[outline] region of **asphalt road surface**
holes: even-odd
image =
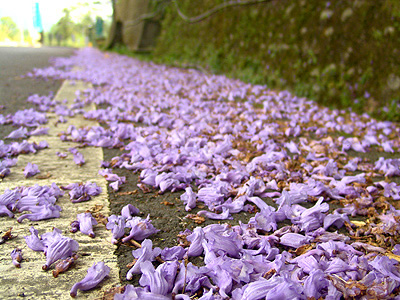
[[[72,48],[53,47],[31,48],[26,47],[22,48],[14,47],[0,47],[0,106],[5,108],[0,110],[0,114],[6,115],[10,113],[15,113],[16,111],[32,107],[26,100],[29,95],[34,94],[38,94],[45,95],[51,92],[55,93],[61,86],[62,81],[47,81],[30,78],[24,78],[23,76],[34,68],[42,68],[50,65],[49,61],[52,57],[63,56],[69,56],[76,50]],[[0,139],[3,139],[10,132],[15,129],[10,126],[0,126]]]

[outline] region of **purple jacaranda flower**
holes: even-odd
[[[237,233],[228,227],[227,225],[211,224],[203,229],[207,243],[213,252],[223,252],[234,258],[238,258],[240,256],[239,254],[242,248],[242,242],[239,237]]]
[[[172,298],[170,297],[161,295],[153,293],[148,291],[147,288],[138,287],[134,287],[134,286],[129,284],[125,286],[125,290],[124,293],[120,294],[115,294],[114,299],[115,300],[131,300],[135,299],[152,300],[169,300]]]
[[[172,287],[169,286],[167,281],[164,277],[162,265],[160,265],[155,271],[154,267],[150,261],[145,261],[140,263],[140,270],[142,275],[139,281],[140,285],[148,288],[150,292],[161,295],[166,295]],[[177,266],[175,270],[176,272]]]
[[[383,195],[388,198],[392,196],[393,200],[400,200],[400,185],[398,185],[394,182],[392,182],[388,183],[384,181],[380,181],[374,184],[376,184],[379,188],[379,186],[384,188],[384,190]]]
[[[63,159],[67,157],[68,155],[69,154],[62,152],[58,152],[57,150],[56,154],[58,157]]]
[[[224,207],[222,209],[222,213],[219,214],[208,211],[203,210],[198,212],[197,213],[198,216],[204,216],[210,219],[219,220],[233,219],[233,218],[230,214],[230,210]]]
[[[374,246],[366,243],[359,242],[355,242],[351,244],[352,247],[356,249],[362,249],[368,252],[375,252],[383,254],[387,253],[386,252],[386,250],[381,247]]]
[[[105,277],[109,275],[110,269],[107,265],[104,264],[104,262],[98,262],[97,264],[95,263],[88,269],[87,274],[84,279],[79,282],[74,284],[71,289],[70,292],[71,297],[75,297],[77,294],[78,289],[84,291],[86,291],[95,288]]]
[[[280,237],[280,239],[279,243],[285,246],[291,247],[293,248],[297,248],[306,244],[308,244],[309,240],[310,239],[306,236],[296,233],[287,233]]]
[[[203,252],[203,248],[202,243],[205,237],[204,233],[203,228],[199,227],[196,227],[193,231],[193,233],[189,234],[186,238],[187,241],[191,242],[187,252],[188,256],[197,257],[195,256],[200,256]]]
[[[378,255],[380,256],[376,256],[374,260],[369,263],[372,267],[381,273],[385,276],[387,276],[399,282],[400,280],[400,272],[398,268],[398,263],[397,261],[386,256]]]
[[[125,229],[125,218],[121,216],[111,215],[108,219],[108,224],[107,222],[106,228],[112,232],[112,236],[111,241],[114,245],[118,243],[118,239],[124,236],[125,232],[124,227]]]
[[[131,219],[134,215],[138,215],[140,213],[139,209],[132,205],[132,204],[128,204],[122,208],[121,211],[121,216],[126,219]]]
[[[45,113],[38,112],[31,108],[29,109],[21,110],[16,112],[13,116],[10,117],[10,121],[15,125],[23,125],[29,127],[34,127],[47,123],[47,119]]]
[[[380,157],[375,163],[374,165],[374,169],[377,170],[382,173],[386,176],[389,177],[396,176],[400,176],[400,159],[385,159],[384,157]]]
[[[400,255],[400,244],[396,244],[393,248],[392,253],[396,255]]]
[[[215,265],[213,261],[213,263],[209,263],[208,262],[207,267],[213,270],[209,274],[211,275],[209,275],[215,285],[216,284],[219,288],[219,294],[224,298],[229,298],[228,293],[230,293],[232,288],[233,281],[232,274],[231,274],[226,270],[222,268],[221,264],[215,263]],[[218,259],[214,260],[218,262]]]
[[[76,165],[77,164],[79,166],[83,166],[81,165],[85,164],[85,160],[83,154],[79,152],[76,148],[69,148],[69,152],[73,154],[73,159]]]
[[[157,247],[153,249],[152,248],[152,241],[148,239],[146,239],[141,243],[142,247],[138,249],[132,251],[132,255],[137,259],[135,263],[129,271],[128,271],[126,276],[127,280],[131,280],[133,278],[133,274],[140,274],[140,263],[144,262],[145,261],[154,261],[156,256],[160,255],[160,254],[162,250],[161,249]]]
[[[249,224],[254,224],[254,225],[257,229],[262,230],[267,232],[276,230],[277,228],[277,213],[275,213],[275,209],[272,207],[266,206],[265,208],[261,210],[261,212],[256,213],[256,215],[249,220]]]
[[[185,254],[186,254],[186,250],[181,246],[173,246],[175,247],[168,248],[164,248],[161,252],[161,258],[165,261],[182,260]]]
[[[180,199],[184,202],[186,211],[189,211],[196,207],[196,200],[197,196],[196,195],[193,191],[191,187],[186,187],[185,192],[185,193],[180,196]]]
[[[159,187],[161,192],[164,192],[168,190],[173,190],[178,186],[179,186],[180,181],[175,178],[173,173],[165,173],[163,172],[155,177],[155,185]]]
[[[29,208],[30,212],[32,213],[24,214],[17,218],[17,222],[22,222],[22,220],[27,219],[32,220],[30,221],[35,221],[53,218],[59,218],[60,216],[60,211],[62,210],[60,206],[51,204],[43,204],[45,205],[34,206]]]
[[[7,215],[11,218],[15,217],[14,216],[14,215],[11,211],[12,208],[15,204],[21,197],[21,193],[16,189],[12,190],[6,189],[4,193],[0,196],[0,215]]]
[[[38,233],[38,231],[32,226],[30,229],[31,235],[29,236],[24,236],[27,246],[34,251],[45,251],[46,247],[43,243],[43,241],[39,238]]]
[[[291,142],[285,143],[285,146],[289,151],[290,152],[294,154],[301,154],[300,150],[299,150],[297,145],[293,141],[289,141]]]
[[[65,259],[72,256],[72,255],[78,251],[79,245],[75,240],[65,237],[61,237],[50,244],[47,249],[46,256],[46,262],[42,267],[43,270],[48,270],[51,265],[55,262],[60,259]]]
[[[0,162],[0,179],[3,178],[4,178],[10,174],[11,172],[9,168],[10,167],[8,167],[2,162]]]
[[[398,280],[384,276],[380,273],[374,270],[365,275],[359,282],[361,284],[368,287],[368,292],[374,295],[378,299],[385,299],[390,298],[390,296],[393,292],[399,285]],[[344,293],[346,296],[346,289]]]
[[[24,174],[25,178],[31,177],[39,173],[40,173],[38,166],[35,164],[33,164],[29,162],[28,163],[24,170]]]
[[[59,274],[67,271],[74,262],[78,259],[78,255],[76,254],[72,255],[72,256],[62,260],[56,264],[55,269],[54,271],[53,269],[53,275],[55,278],[58,277]]]
[[[93,226],[98,224],[97,223],[97,222],[90,212],[86,212],[88,213],[82,213],[77,215],[77,219],[79,223],[79,228],[81,232],[93,238],[95,237],[95,234],[93,230]]]
[[[391,141],[384,141],[386,142],[382,142],[381,145],[384,151],[387,152],[394,153],[394,151],[392,147],[393,147],[393,145]]]
[[[45,128],[38,128],[29,132],[28,134],[31,136],[46,135],[48,135],[49,128],[47,127],[43,127]]]
[[[346,213],[341,214],[335,211],[331,214],[329,214],[324,218],[323,225],[324,229],[328,229],[329,227],[333,225],[337,227],[337,228],[341,228],[347,221],[349,223],[350,221]]]
[[[91,196],[95,196],[101,193],[102,191],[101,187],[97,186],[97,184],[95,183],[88,182],[84,184],[82,183],[75,183],[60,187],[65,190],[70,190],[69,194],[70,196],[71,202],[76,203],[90,200]]]
[[[133,218],[126,221],[126,227],[132,228],[131,229],[129,235],[122,239],[123,244],[131,239],[134,239],[138,241],[142,241],[143,240],[149,236],[158,232],[160,230],[156,229],[151,223],[150,216],[149,214],[146,219],[143,219],[139,217],[133,217]]]
[[[248,284],[243,287],[243,293],[241,297],[242,300],[264,299],[272,288],[283,282],[283,278],[275,276],[274,276],[267,280],[261,277],[261,278],[256,281],[252,282]]]
[[[197,291],[202,287],[209,288],[207,289],[212,289],[217,288],[211,284],[210,280],[207,276],[210,270],[206,267],[198,267],[189,262],[186,266],[185,262],[181,262],[179,268],[180,271],[176,277],[173,289],[171,294],[178,294],[185,287],[185,292],[189,292],[193,293]]]
[[[27,137],[28,132],[26,127],[20,127],[20,128],[11,132],[6,138],[10,139],[14,139],[25,138]]]
[[[111,182],[117,181],[121,181],[123,184],[126,180],[126,178],[125,177],[121,177],[116,174],[115,175],[112,171],[112,169],[100,169],[98,173],[102,176],[108,181],[113,181]]]
[[[320,197],[316,204],[312,207],[308,209],[303,208],[303,207],[298,205],[292,206],[292,210],[295,217],[291,218],[293,223],[299,225],[302,231],[308,232],[316,229],[320,226],[326,216],[323,214],[329,210],[329,206],[327,203],[323,203],[323,197]]]
[[[266,187],[264,181],[258,178],[251,176],[249,180],[245,182],[243,186],[238,189],[238,196],[240,196],[244,195],[248,197],[252,197],[255,195],[259,195],[263,193],[265,191]]]
[[[337,241],[329,240],[328,242],[320,243],[317,244],[317,249],[322,249],[325,253],[324,255],[328,257],[328,258],[336,256],[336,253],[341,252],[343,252],[347,254],[347,255],[352,254],[359,256],[363,256],[363,252],[358,251],[353,248],[352,246],[345,243],[341,241]]]
[[[21,266],[20,264],[22,260],[22,250],[18,248],[16,248],[12,250],[11,254],[10,254],[12,259],[12,263],[13,263],[15,267],[20,268]]]
[[[347,263],[340,258],[338,257],[334,257],[329,263],[328,267],[324,272],[328,274],[332,274],[352,270],[354,269]]]

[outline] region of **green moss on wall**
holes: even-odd
[[[196,64],[215,73],[222,73],[250,82],[267,85],[274,89],[288,89],[300,96],[306,96],[328,106],[339,107],[349,107],[374,114],[380,113],[381,117],[395,119],[399,117],[398,108],[400,97],[400,7],[397,0],[370,1],[366,0],[332,0],[279,0],[261,4],[228,8],[199,23],[190,24],[180,19],[173,5],[168,7],[162,26],[162,32],[158,40],[154,55],[158,61],[185,64]],[[180,0],[181,10],[187,15],[194,17],[224,0]],[[388,106],[388,113],[382,110],[383,106]]]

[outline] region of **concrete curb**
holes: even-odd
[[[104,291],[119,284],[119,272],[117,264],[117,259],[114,253],[116,246],[111,243],[111,235],[102,223],[95,226],[94,231],[97,236],[93,239],[79,232],[73,234],[69,232],[70,224],[75,219],[77,214],[94,209],[105,216],[109,216],[109,202],[107,192],[107,182],[98,173],[100,163],[103,159],[103,149],[92,147],[78,149],[85,157],[86,163],[81,167],[74,164],[72,154],[67,151],[71,147],[76,146],[75,143],[61,141],[58,134],[67,129],[70,124],[77,127],[98,125],[97,122],[86,120],[81,116],[70,118],[67,123],[54,125],[59,116],[48,113],[49,136],[29,137],[28,142],[46,140],[49,144],[49,148],[40,151],[35,154],[23,155],[18,156],[18,164],[11,169],[11,174],[0,183],[0,195],[8,188],[12,189],[19,186],[50,185],[54,182],[59,186],[79,182],[94,182],[102,188],[102,193],[86,202],[78,203],[70,203],[68,192],[55,203],[62,207],[61,218],[38,221],[23,220],[20,225],[16,220],[4,216],[0,218],[0,224],[1,235],[12,226],[12,234],[18,236],[0,246],[0,271],[1,277],[0,294],[2,299],[71,299],[69,292],[73,284],[81,280],[86,276],[87,270],[95,262],[102,261],[112,269],[109,275],[96,289],[86,292],[79,291],[77,298],[94,299],[102,299]],[[30,235],[29,229],[32,225],[39,231],[39,235],[51,231],[53,227],[61,229],[64,235],[74,239],[79,243],[78,260],[71,269],[55,278],[52,274],[53,266],[47,273],[41,269],[46,259],[42,252],[35,252],[28,248],[25,242],[24,236]],[[56,100],[67,100],[67,105],[72,104],[77,90],[84,90],[91,87],[83,82],[65,81],[55,97]],[[37,164],[41,173],[26,180],[22,172],[28,162]],[[11,251],[17,247],[21,248],[24,259],[21,264],[21,268],[14,267],[10,255]],[[56,151],[68,153],[68,157],[64,159],[57,158]],[[89,110],[94,109],[94,106],[84,108]]]

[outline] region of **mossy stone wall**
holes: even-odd
[[[357,110],[364,110],[375,114],[385,106],[391,106],[389,113],[396,113],[396,106],[400,97],[400,1],[394,0],[273,0],[266,3],[228,8],[201,22],[192,24],[186,22],[179,17],[173,5],[168,6],[154,55],[158,61],[184,64],[197,64],[216,73],[222,73],[254,83],[265,84],[274,89],[288,89],[300,96],[306,96],[323,104],[336,107],[352,107]],[[183,12],[189,16],[195,16],[224,1],[222,0],[182,0],[178,2]],[[386,114],[387,118],[397,117]]]

